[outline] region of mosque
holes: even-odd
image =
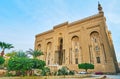
[[[98,13],[96,14],[82,19],[71,23],[67,22],[62,23],[53,27],[53,29],[36,35],[35,38],[35,49],[40,50],[45,54],[39,58],[45,61],[46,61],[46,65],[49,66],[56,64],[59,66],[67,66],[69,69],[78,71],[78,64],[83,63],[91,63],[95,65],[95,67],[93,71],[112,72],[112,73],[117,72],[118,72],[118,65],[114,49],[114,47],[112,39],[111,32],[108,30],[106,22],[106,19],[103,12],[102,7],[100,3],[98,3]]]

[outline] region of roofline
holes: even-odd
[[[68,25],[68,21],[65,22],[54,26],[53,29],[55,29],[65,25]]]
[[[42,33],[36,35],[36,37],[39,36],[49,33],[53,32],[53,30],[49,30],[47,31],[46,31]]]
[[[75,25],[79,23],[83,23],[92,19],[99,18],[99,17],[103,17],[104,15],[104,13],[100,13],[90,16],[87,17],[77,21],[72,22],[68,24],[68,21],[65,22],[57,25],[52,28],[54,29],[46,31],[42,33],[36,35],[36,37],[39,36],[49,33],[53,32],[54,30],[55,29],[61,27],[65,25],[68,25],[68,27],[71,26]]]
[[[79,23],[83,23],[92,19],[98,18],[104,16],[104,14],[94,14],[96,15],[89,16],[80,20],[76,21],[70,23],[69,26],[71,26],[75,25]]]

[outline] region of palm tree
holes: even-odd
[[[26,53],[22,51],[18,51],[15,56],[18,57],[28,57]]]
[[[13,44],[6,43],[4,42],[0,42],[0,48],[2,49],[1,56],[5,55],[4,54],[5,49],[10,49],[15,47],[11,45]]]
[[[35,58],[39,56],[43,55],[43,52],[39,50],[34,50],[30,49],[26,52],[28,52],[28,54],[33,56],[33,58]]]

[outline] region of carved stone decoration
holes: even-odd
[[[72,41],[72,58],[75,60],[71,60],[75,63],[73,64],[78,64],[79,60],[77,59],[81,58],[79,56],[80,49],[79,42],[79,37],[77,36],[73,36]]]
[[[46,63],[48,66],[51,62],[51,50],[52,44],[53,43],[49,42],[47,44],[47,54],[46,59]]]
[[[94,51],[90,53],[93,53],[94,57],[94,59],[90,59],[96,61],[97,63],[97,61],[96,57],[100,57],[100,48],[101,44],[100,46],[100,40],[99,33],[97,31],[93,31],[90,35],[91,39],[92,49],[93,47],[92,51]],[[100,61],[100,58],[99,59]]]

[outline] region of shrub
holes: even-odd
[[[69,75],[74,75],[76,73],[72,70],[70,70],[69,73]]]
[[[1,55],[0,57],[0,65],[2,65],[5,61],[5,60]]]
[[[8,62],[8,68],[7,66],[8,71],[16,71],[16,75],[24,75],[22,76],[27,75],[27,71],[32,71],[32,69],[43,69],[46,64],[45,65],[45,61],[40,60],[36,59],[32,59],[24,57],[11,57]]]
[[[94,69],[94,65],[89,63],[81,63],[83,64],[78,64],[79,69],[85,69],[86,73],[88,69]]]
[[[50,68],[47,67],[43,67],[42,70],[41,75],[44,76],[50,75]]]
[[[17,75],[22,75],[20,74],[25,75],[25,71],[30,70],[31,70],[33,66],[33,62],[32,64],[31,59],[22,57],[13,57],[9,59],[8,64],[8,68],[7,66],[9,72],[10,71],[16,71]]]
[[[41,69],[46,65],[45,61],[37,59],[33,59],[31,60],[33,64],[33,67],[31,68],[36,69]]]
[[[62,67],[62,68],[58,70],[57,75],[64,75],[64,76],[69,74],[69,71],[67,67],[65,66]]]

